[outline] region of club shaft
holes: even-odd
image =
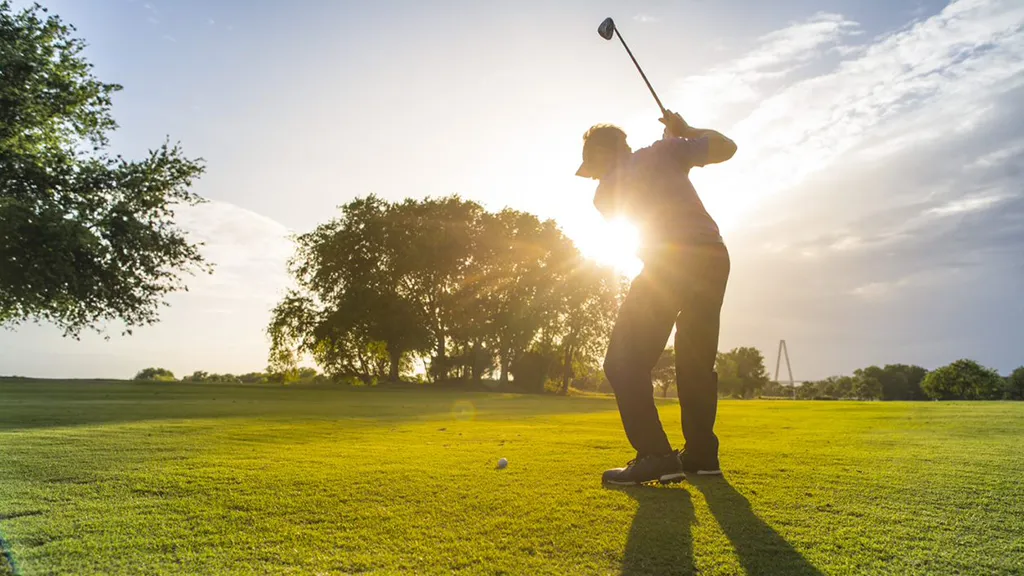
[[[657,103],[664,116],[667,113],[665,109],[639,64],[635,58],[619,32],[617,28],[613,30],[627,52],[646,84]]]

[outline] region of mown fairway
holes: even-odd
[[[0,574],[451,574],[979,574],[1024,574],[1024,403],[848,403],[765,401],[723,401],[718,424],[726,479],[705,479],[666,488],[603,489],[599,472],[631,457],[612,399],[532,397],[407,390],[312,389],[172,384],[0,382]],[[674,442],[680,441],[678,407],[666,401],[661,414]],[[507,470],[494,469],[502,455],[511,461]]]

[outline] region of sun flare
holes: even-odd
[[[642,263],[637,256],[640,240],[638,230],[624,218],[607,221],[601,221],[588,226],[575,240],[583,254],[601,264],[609,266],[630,277],[634,277],[642,267]]]

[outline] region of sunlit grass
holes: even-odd
[[[726,477],[662,488],[607,490],[598,485],[600,471],[631,457],[612,399],[535,397],[406,390],[287,389],[192,385],[0,383],[0,527],[19,574],[452,574],[776,574],[1009,574],[1024,571],[1024,506],[1020,480],[1024,475],[1024,404],[722,401],[719,423]],[[680,440],[678,407],[666,401],[661,415],[674,441]],[[494,468],[500,456],[510,459],[507,470]]]

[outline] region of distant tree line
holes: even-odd
[[[425,378],[431,382],[496,380],[499,386],[538,392],[550,387],[564,393],[576,382],[593,381],[625,284],[622,276],[585,258],[552,220],[541,221],[534,215],[512,209],[490,212],[457,196],[389,202],[373,195],[341,205],[339,216],[296,238],[297,250],[288,267],[297,284],[274,309],[268,331],[271,342],[270,364],[276,372],[290,370],[303,358],[311,358],[328,377],[368,383],[412,378],[417,366],[425,367]]]
[[[196,371],[179,379],[168,369],[156,367],[151,367],[139,371],[132,379],[138,381],[163,382],[219,383],[260,384],[282,384],[322,382],[326,379],[315,369],[304,367],[282,372],[253,372],[237,375],[228,373],[224,374],[210,373],[203,371]]]
[[[930,371],[920,366],[900,364],[890,364],[883,367],[872,366],[856,370],[850,376],[834,376],[818,381],[804,382],[795,389],[796,399],[920,400],[1024,400],[1024,366],[1018,368],[1005,378],[996,371],[970,359],[960,359],[948,365]],[[762,397],[794,397],[794,389],[771,381],[761,392]]]
[[[717,355],[716,368],[719,375],[720,396],[734,398],[792,398],[807,400],[1024,400],[1024,365],[1005,377],[969,359],[963,359],[931,371],[916,365],[890,364],[883,367],[873,366],[856,370],[849,376],[834,376],[818,381],[805,382],[794,388],[769,379],[760,351],[751,347],[740,347]],[[151,367],[138,372],[133,379],[138,381],[261,384],[322,383],[337,380],[308,367],[296,368],[283,371],[254,372],[240,375],[211,373],[197,371],[178,380],[169,369]],[[676,395],[674,349],[666,349],[652,372],[655,394],[662,397]],[[599,367],[590,365],[575,374],[571,384],[577,390],[612,393],[610,386]],[[549,370],[547,374],[548,389],[560,392],[560,382],[552,382],[551,376],[557,374]],[[541,372],[550,367],[535,362],[534,369]],[[543,352],[534,352],[531,358],[545,358]],[[548,362],[554,365],[554,359],[548,354]]]

